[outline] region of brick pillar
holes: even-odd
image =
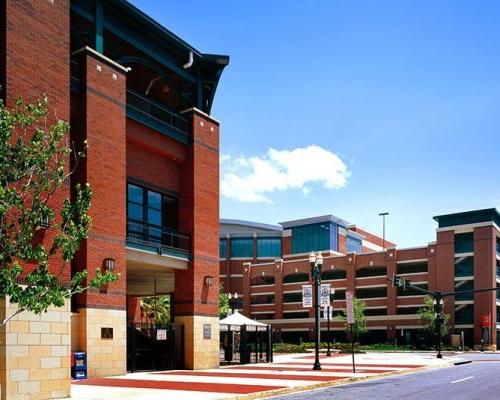
[[[436,256],[436,274],[437,290],[444,292],[453,292],[455,288],[455,284],[454,280],[455,276],[454,236],[454,231],[450,230],[450,231],[437,231]],[[450,328],[454,328],[454,298],[449,297],[444,300],[444,312],[450,314]]]
[[[354,254],[349,254],[345,256],[346,278],[346,291],[351,291],[355,297],[356,294],[355,291],[355,286],[356,264],[356,255]]]
[[[225,270],[227,286],[225,288],[225,292],[228,293],[232,293],[232,280],[231,275],[232,271],[231,256],[231,239],[229,234],[228,233],[226,240],[227,245],[226,246],[226,251],[225,258],[226,256],[225,265]]]
[[[438,289],[437,272],[436,246],[435,244],[429,244],[427,251],[428,263],[428,287],[430,291],[435,291]]]
[[[219,242],[219,123],[195,108],[184,113],[192,119],[192,143],[188,150],[188,159],[182,167],[181,174],[179,226],[182,231],[191,232],[191,259],[187,270],[176,270],[175,275],[175,323],[184,326],[184,350],[185,366],[190,369],[213,368],[219,366]],[[204,283],[205,276],[212,276],[215,284],[208,288]],[[210,331],[210,335],[205,335]]]
[[[243,298],[242,303],[243,301],[243,314],[250,318],[250,310],[251,302],[250,291],[251,269],[251,263],[245,262],[242,267],[243,267],[243,280],[242,284]]]
[[[284,260],[280,259],[275,260],[274,277],[275,302],[275,319],[283,319],[283,288],[282,284],[283,274],[283,261]]]
[[[31,1],[8,0],[0,2],[0,84],[4,85],[0,92],[0,96],[5,98],[7,106],[12,106],[14,100],[20,96],[29,102],[39,99],[46,93],[49,100],[48,124],[55,123],[55,113],[58,118],[69,122],[70,117],[69,60],[70,20],[69,1]],[[50,308],[48,313],[38,316],[31,313],[22,313],[0,329],[0,396],[1,400],[22,398],[27,400],[36,398],[41,399],[68,397],[70,393],[70,370],[69,366],[70,330],[70,305],[67,301],[62,308]],[[63,197],[68,198],[70,194],[69,187],[65,185],[55,195],[51,204],[58,216]],[[10,304],[9,299],[1,298],[0,303],[0,317],[5,317],[16,310],[15,304]],[[50,261],[50,269],[55,272],[61,269],[60,256]],[[47,229],[44,244],[50,243],[54,235]],[[61,277],[64,281],[69,278],[71,272],[69,267],[63,271]],[[24,270],[31,269],[28,264]]]
[[[343,254],[347,254],[346,235],[347,233],[345,228],[339,228],[338,231],[338,249],[337,251]]]
[[[286,230],[283,232],[282,241],[282,255],[287,255],[292,254],[292,241],[291,230]]]
[[[387,282],[387,315],[396,315],[397,311],[397,288],[393,287],[392,282]],[[397,257],[396,249],[391,249],[385,252],[385,259],[387,271],[387,278],[392,279],[393,275],[397,274],[397,265],[396,261]]]
[[[474,289],[480,289],[496,287],[496,229],[492,226],[474,228]],[[491,292],[477,293],[474,294],[474,344],[480,347],[482,335],[481,319],[483,315],[489,315],[491,323],[489,343],[485,342],[485,346],[491,350],[496,350],[496,341],[497,337],[496,328],[496,291]]]
[[[82,70],[82,109],[78,110],[72,133],[73,138],[87,139],[89,147],[86,157],[81,161],[76,179],[82,182],[89,182],[93,189],[92,206],[89,213],[92,218],[92,228],[89,238],[81,244],[73,265],[78,270],[86,268],[92,276],[96,268],[104,269],[104,260],[112,257],[115,261],[114,272],[121,274],[119,281],[98,291],[92,290],[77,297],[77,309],[79,313],[79,344],[72,350],[87,352],[88,376],[101,376],[122,374],[126,372],[126,254],[125,247],[126,213],[126,117],[125,113],[126,91],[125,69],[119,65],[109,61],[100,54],[88,48],[78,52],[78,59]],[[101,328],[113,328],[113,339],[101,338]],[[105,355],[100,351],[104,346],[111,352]]]

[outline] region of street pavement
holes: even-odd
[[[298,390],[302,388],[346,382],[353,378],[373,378],[382,374],[408,372],[423,367],[433,366],[437,367],[446,365],[449,361],[437,360],[433,354],[391,353],[369,353],[356,355],[356,371],[354,375],[351,368],[351,354],[335,354],[331,357],[321,356],[322,371],[312,371],[314,356],[310,354],[288,354],[276,355],[272,364],[263,363],[247,365],[241,365],[198,371],[178,371],[144,372],[104,378],[91,378],[72,383],[72,398],[80,400],[98,400],[115,399],[142,400],[176,399],[191,400],[208,400],[230,398],[248,395],[255,395],[261,392],[277,390]]]
[[[379,399],[388,400],[402,399],[406,400],[439,399],[466,400],[500,400],[500,354],[487,354],[473,353],[459,355],[465,360],[473,361],[472,363],[462,365],[424,371],[411,374],[400,375],[328,388],[277,397],[272,398],[276,400],[327,400],[375,400]]]

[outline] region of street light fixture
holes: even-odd
[[[315,292],[314,295],[315,328],[315,361],[313,366],[313,370],[321,370],[321,367],[319,359],[320,330],[320,316],[319,311],[320,303],[320,290],[319,290],[321,282],[321,270],[323,263],[323,257],[319,251],[317,254],[311,252],[309,256],[309,261],[311,268],[311,275],[313,279]]]
[[[238,294],[236,291],[234,294],[230,293],[228,293],[229,304],[231,308],[231,314],[234,314],[237,306],[238,298]]]
[[[378,216],[382,216],[383,220],[383,251],[387,250],[386,249],[385,244],[385,218],[388,214],[389,216],[389,212],[382,212],[378,214],[380,215]]]
[[[441,329],[443,322],[443,317],[442,313],[444,304],[443,298],[441,296],[438,291],[433,301],[436,319],[435,323],[437,338],[437,358],[442,359],[441,348],[442,334]]]

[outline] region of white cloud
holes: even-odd
[[[311,145],[306,147],[289,150],[278,150],[271,148],[262,156],[242,157],[234,158],[227,154],[221,154],[221,192],[224,197],[243,202],[262,202],[273,203],[267,195],[274,192],[295,189],[301,190],[306,197],[311,191],[311,184],[316,184],[328,189],[336,189],[344,187],[347,183],[347,179],[350,174],[344,162],[334,153],[315,145]]]

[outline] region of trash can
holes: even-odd
[[[85,352],[73,352],[72,358],[71,369],[71,374],[74,379],[79,380],[87,378],[87,361]]]

